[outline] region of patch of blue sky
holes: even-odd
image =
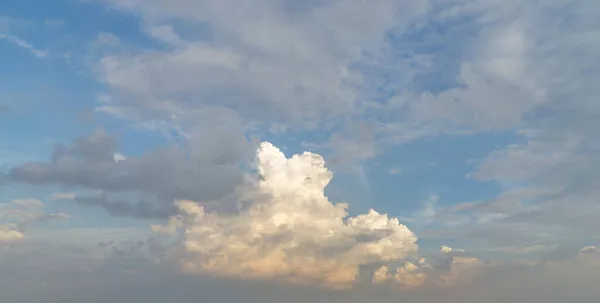
[[[1,148],[18,152],[30,154],[33,159],[39,159],[40,155],[48,154],[52,147],[52,140],[59,140],[68,138],[87,132],[86,127],[77,122],[77,114],[92,103],[93,97],[86,88],[90,86],[89,81],[75,75],[62,64],[41,59],[33,58],[23,51],[18,49],[6,50],[0,45],[0,51],[9,59],[0,70],[0,75],[5,85],[0,90],[0,97],[10,108],[0,116],[0,136]]]
[[[462,16],[440,19],[432,18],[431,22],[413,24],[407,28],[392,30],[387,33],[385,47],[365,52],[360,61],[353,64],[353,68],[359,70],[367,81],[364,87],[369,89],[364,92],[367,99],[380,103],[384,103],[397,94],[409,92],[417,94],[425,92],[436,94],[452,88],[462,86],[458,78],[462,63],[471,56],[469,49],[478,32],[478,28],[474,21],[478,16]]]
[[[10,34],[20,38],[36,48],[47,52],[48,56],[41,58],[34,57],[28,50],[5,41],[0,41],[0,50],[3,58],[0,71],[0,77],[6,85],[0,89],[0,96],[3,105],[7,105],[10,109],[3,112],[0,121],[0,134],[3,149],[30,154],[30,159],[40,159],[40,155],[48,155],[54,142],[67,143],[75,137],[87,134],[100,125],[122,136],[123,153],[138,154],[144,149],[159,144],[164,139],[144,130],[129,127],[117,119],[113,119],[105,115],[95,115],[95,120],[85,116],[97,103],[98,94],[102,91],[102,87],[92,76],[84,56],[79,55],[87,52],[91,42],[99,32],[112,32],[130,42],[145,47],[158,45],[140,32],[135,18],[93,3],[80,3],[69,1],[57,1],[66,4],[24,0],[0,3],[0,11],[11,17],[10,23],[18,24],[8,28]],[[136,144],[132,143],[127,137],[136,137]],[[45,140],[48,144],[39,144]]]
[[[99,32],[109,32],[117,34],[134,43],[141,44],[152,44],[152,40],[141,34],[137,20],[130,15],[109,8],[101,3],[86,1],[59,0],[53,1],[19,0],[21,1],[3,1],[0,5],[0,12],[15,19],[34,22],[38,25],[46,25],[41,27],[36,26],[37,31],[28,32],[27,34],[42,41],[69,42],[68,46],[72,48],[78,45],[70,42],[75,40],[88,42],[93,40]],[[59,28],[55,30],[63,30],[68,34],[61,36],[43,36],[44,31],[52,28]],[[83,48],[87,46],[79,44]]]
[[[180,134],[174,133],[165,133],[159,132],[130,123],[128,123],[119,118],[103,114],[97,114],[94,119],[96,127],[101,127],[109,134],[115,137],[117,144],[115,152],[123,155],[127,157],[132,156],[140,156],[152,150],[165,147],[174,144],[180,143]]]
[[[480,182],[466,177],[476,168],[476,161],[471,160],[485,158],[491,151],[507,144],[515,139],[515,134],[509,133],[496,135],[484,134],[468,136],[440,136],[433,138],[415,141],[393,148],[382,155],[372,165],[373,169],[369,170],[369,177],[373,189],[378,195],[373,201],[376,208],[397,215],[407,215],[423,208],[425,202],[434,194],[439,197],[437,202],[441,207],[463,202],[479,201],[491,198],[499,194],[503,189],[499,184],[492,182]]]

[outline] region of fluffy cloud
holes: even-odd
[[[33,199],[17,199],[10,202],[0,204],[0,243],[4,243],[18,241],[25,238],[25,232],[28,226],[32,224],[45,221],[60,220],[68,218],[66,214],[61,213],[57,214],[50,214],[45,212],[45,206],[41,201]]]
[[[392,271],[388,266],[382,266],[374,272],[372,279],[372,284],[380,284],[390,282],[404,290],[410,290],[422,286],[425,282],[428,276],[415,264],[410,262],[406,262],[403,267],[399,267]]]
[[[389,284],[394,290],[412,291],[420,289],[426,289],[433,290],[443,288],[470,287],[475,284],[476,279],[483,276],[486,269],[492,268],[477,258],[471,256],[457,255],[466,252],[460,249],[453,249],[447,246],[442,246],[440,254],[432,255],[427,258],[422,258],[415,262],[406,261],[402,266],[394,268],[385,264],[373,273],[372,280],[373,284]]]
[[[347,204],[330,202],[323,192],[333,176],[321,156],[308,152],[287,158],[281,151],[269,143],[262,143],[256,157],[259,180],[252,190],[253,200],[236,215],[224,215],[214,212],[206,212],[203,207],[192,201],[181,201],[177,203],[182,213],[179,219],[173,218],[170,227],[154,227],[155,231],[168,232],[180,228],[182,232],[178,248],[184,250],[179,254],[181,267],[187,272],[208,273],[220,276],[254,279],[275,280],[301,284],[314,284],[337,288],[347,288],[359,279],[361,267],[382,263],[389,263],[401,260],[417,250],[416,236],[396,219],[372,210],[367,213],[348,217]]]

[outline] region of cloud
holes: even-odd
[[[23,233],[18,231],[12,230],[0,230],[0,243],[6,243],[11,242],[18,241],[24,238],[25,237]]]
[[[183,275],[172,270],[169,264],[155,263],[147,252],[149,243],[139,231],[123,230],[106,230],[93,228],[86,230],[63,230],[43,231],[32,240],[11,250],[0,251],[0,270],[13,274],[0,276],[0,289],[4,300],[27,302],[53,301],[62,302],[100,302],[126,300],[154,303],[168,301],[197,302],[199,297],[208,302],[230,301],[261,302],[378,302],[385,303],[402,301],[413,302],[425,302],[440,301],[455,303],[498,302],[517,301],[527,298],[528,302],[553,302],[558,300],[582,303],[593,303],[597,298],[598,258],[600,254],[581,254],[576,251],[568,258],[551,262],[538,263],[534,260],[523,260],[488,262],[476,261],[472,258],[453,258],[451,270],[443,270],[430,259],[402,265],[405,274],[426,273],[429,281],[441,283],[406,289],[407,283],[396,283],[392,279],[382,284],[362,286],[344,290],[316,289],[312,286],[284,285],[271,281],[241,280],[204,275]],[[451,280],[458,283],[442,284]],[[27,287],[23,286],[22,281],[27,281]]]
[[[424,201],[424,205],[422,209],[420,209],[409,216],[403,218],[404,221],[414,224],[427,225],[433,223],[436,219],[438,211],[438,205],[439,196],[434,194],[435,195],[430,195],[426,201]]]
[[[126,156],[123,155],[119,153],[115,153],[113,156],[113,160],[118,164],[121,161],[126,160]]]
[[[467,252],[463,249],[455,249],[451,247],[447,246],[441,246],[440,251],[443,253],[461,252]]]
[[[545,10],[537,6],[528,11],[515,12],[516,6],[503,14],[513,22],[496,29],[499,40],[489,42],[490,48],[502,42],[505,46],[497,51],[518,51],[519,64],[515,67],[504,63],[488,67],[496,73],[539,95],[541,101],[520,124],[516,133],[519,139],[494,151],[482,160],[471,176],[477,181],[496,182],[506,189],[495,200],[503,202],[495,203],[497,217],[488,217],[487,227],[495,230],[494,235],[488,232],[488,237],[518,235],[513,241],[523,243],[522,239],[564,243],[575,241],[573,235],[583,238],[595,236],[591,231],[599,227],[596,218],[599,214],[594,197],[598,195],[600,176],[597,172],[598,161],[595,137],[600,128],[597,118],[600,110],[594,97],[600,92],[595,84],[598,74],[586,74],[586,71],[597,68],[599,45],[591,42],[587,33],[595,36],[599,32],[592,22],[598,15],[597,3],[574,1],[565,3],[550,1],[544,4]],[[560,22],[558,15],[569,16],[570,22]],[[541,41],[537,45],[527,41]],[[492,206],[490,202],[479,205]],[[500,10],[498,18],[503,17]]]
[[[484,277],[485,274],[499,264],[489,264],[473,256],[466,256],[464,250],[450,248],[442,245],[440,253],[421,258],[415,262],[407,261],[401,266],[395,268],[387,265],[380,266],[374,273],[372,279],[373,284],[382,284],[390,286],[391,289],[397,291],[438,291],[444,289],[470,288],[477,284],[477,279]]]
[[[51,199],[55,201],[58,200],[73,200],[76,198],[76,194],[74,193],[53,193],[50,197]]]
[[[600,188],[597,135],[600,130],[598,104],[598,4],[594,1],[383,1],[376,4],[358,1],[259,1],[231,4],[222,1],[104,0],[105,4],[140,18],[143,33],[161,45],[155,48],[130,47],[110,34],[99,35],[97,42],[119,47],[102,49],[93,72],[106,89],[95,110],[127,119],[153,130],[173,130],[185,141],[180,145],[121,158],[115,138],[101,131],[55,148],[51,161],[26,163],[11,169],[7,178],[0,172],[0,183],[10,180],[35,185],[59,184],[77,190],[74,203],[101,206],[113,215],[160,218],[175,215],[166,226],[153,225],[154,232],[182,236],[169,253],[195,276],[163,275],[156,273],[137,285],[117,272],[107,273],[101,280],[130,283],[111,288],[121,290],[106,294],[94,277],[84,275],[81,284],[93,285],[103,298],[119,293],[149,300],[176,301],[185,296],[211,298],[203,281],[218,289],[215,274],[228,283],[218,296],[257,302],[306,300],[335,302],[339,297],[295,289],[299,297],[258,294],[231,281],[238,277],[259,289],[272,290],[268,280],[341,287],[367,280],[414,292],[393,295],[391,299],[357,287],[341,302],[388,301],[500,302],[524,300],[597,302],[597,250],[594,245],[568,254],[558,253],[524,264],[490,265],[472,253],[508,253],[510,258],[537,257],[564,244],[582,243],[597,238]],[[419,238],[462,238],[470,255],[444,246],[439,254],[420,261],[404,258],[417,250],[410,232],[388,216],[372,212],[351,217],[343,204],[331,204],[313,178],[303,181],[313,168],[294,170],[312,155],[287,159],[275,151],[262,159],[285,164],[267,165],[258,181],[248,179],[238,165],[252,148],[245,137],[250,133],[275,132],[292,138],[296,129],[323,132],[306,136],[328,141],[324,145],[343,166],[375,157],[389,146],[438,135],[500,134],[517,137],[514,141],[475,161],[476,167],[469,176],[474,181],[493,183],[501,192],[496,197],[446,206],[446,196],[432,196],[423,209],[404,221],[426,229]],[[0,238],[13,241],[24,236],[17,223],[8,223]],[[2,37],[38,55],[35,48],[15,36]],[[424,291],[430,284],[463,288],[459,291]],[[240,209],[212,212],[209,204],[234,204]],[[89,287],[81,287],[78,301],[93,302]],[[116,256],[140,251],[109,244]],[[397,251],[398,242],[385,240],[402,235],[408,238]],[[81,276],[71,275],[64,284],[65,290]],[[135,261],[112,256],[116,265]],[[354,128],[350,120],[363,121],[367,127]],[[315,173],[318,181],[332,177]]]
[[[136,202],[131,199],[113,199],[106,193],[96,195],[81,195],[74,198],[73,201],[79,205],[88,206],[98,206],[104,208],[109,215],[120,217],[147,218],[165,218],[177,212],[176,208],[160,200],[147,199],[149,200],[140,199]]]
[[[347,213],[347,203],[331,203],[323,193],[332,176],[321,156],[308,152],[288,158],[278,149],[265,141],[257,152],[256,161],[259,180],[251,194],[253,198],[250,204],[234,215],[224,215],[214,212],[206,212],[203,207],[192,201],[180,201],[176,204],[181,210],[180,219],[171,221],[171,227],[153,227],[156,232],[172,231],[177,227],[182,230],[181,240],[176,247],[182,249],[180,263],[184,271],[194,273],[207,273],[219,276],[249,279],[272,280],[297,284],[313,284],[336,288],[346,288],[352,286],[359,277],[361,267],[384,262],[389,263],[401,260],[417,251],[416,236],[396,219],[372,210],[367,213],[351,217]]]
[[[584,36],[570,35],[581,28],[594,33],[589,12],[594,11],[593,3],[573,1],[565,12],[560,1],[547,1],[538,3],[482,1],[467,4],[461,0],[444,4],[433,1],[383,1],[374,6],[360,1],[330,1],[291,6],[291,1],[268,1],[234,6],[207,0],[195,3],[160,1],[148,2],[115,0],[103,0],[108,6],[139,16],[145,34],[169,48],[122,50],[104,54],[97,62],[96,75],[106,86],[106,94],[96,110],[143,123],[185,130],[199,120],[197,116],[207,108],[228,108],[234,116],[244,117],[243,129],[267,131],[317,128],[322,132],[334,132],[321,145],[331,149],[344,162],[361,162],[394,145],[441,134],[452,135],[512,131],[543,119],[539,113],[553,112],[558,98],[564,95],[554,83],[581,83],[589,81],[578,76],[584,74],[581,63],[595,61],[593,46]],[[561,26],[553,16],[559,11],[572,15],[584,15],[578,22]],[[349,120],[363,121],[370,126],[369,134],[357,133]],[[546,28],[553,28],[559,35],[573,38],[572,43],[565,44],[547,35]],[[574,55],[581,59],[564,74],[558,67],[561,62],[570,62]]]
[[[427,276],[424,272],[420,271],[418,266],[410,262],[406,262],[403,267],[398,267],[392,272],[390,272],[390,268],[386,266],[382,266],[374,272],[372,280],[372,284],[380,284],[385,283],[390,281],[405,290],[414,288],[419,287],[425,283]]]
[[[121,42],[119,38],[113,34],[105,32],[102,32],[97,34],[96,38],[92,43],[93,45],[101,47],[101,46],[112,47],[118,46]]]
[[[25,233],[28,227],[39,222],[61,220],[67,219],[69,216],[63,213],[53,214],[46,213],[45,206],[41,201],[33,199],[15,199],[8,203],[0,203],[0,244],[3,243],[18,241],[25,239]]]
[[[357,1],[328,1],[321,3],[309,2],[299,5],[289,1],[264,1],[232,5],[209,0],[191,3],[186,1],[155,1],[151,3],[134,1],[107,0],[101,1],[113,8],[139,16],[146,35],[169,48],[107,53],[98,60],[96,70],[98,79],[106,85],[109,98],[97,108],[100,111],[142,121],[162,119],[180,127],[197,120],[196,116],[206,108],[215,106],[232,109],[250,123],[269,128],[274,124],[302,129],[327,126],[338,123],[338,117],[346,117],[360,110],[358,106],[362,101],[360,88],[364,75],[354,67],[354,63],[365,59],[365,51],[384,45],[387,31],[393,28],[403,28],[421,16],[427,9],[427,1],[382,1],[375,5]]]
[[[20,38],[6,33],[1,33],[0,31],[0,39],[2,40],[6,40],[15,45],[19,47],[27,50],[36,57],[39,58],[44,58],[48,55],[47,51],[45,51],[37,49],[32,45],[28,42]]]
[[[598,247],[594,246],[587,246],[581,249],[581,253],[585,254],[592,253],[599,253],[600,251],[600,249]]]
[[[243,163],[250,146],[243,134],[235,130],[214,128],[210,130],[202,130],[190,134],[183,146],[175,146],[154,150],[141,155],[130,156],[115,162],[117,139],[102,130],[98,130],[86,137],[77,138],[68,146],[56,144],[50,162],[29,162],[12,168],[9,173],[9,178],[14,181],[36,185],[57,184],[101,192],[75,196],[75,201],[88,205],[104,206],[110,212],[122,215],[142,216],[163,214],[168,217],[174,199],[192,199],[202,201],[218,200],[235,192],[236,187],[243,182],[243,175],[238,166]],[[125,194],[139,194],[138,198],[141,202],[135,207],[119,197]],[[151,212],[143,210],[156,210]]]

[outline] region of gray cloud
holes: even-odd
[[[105,209],[109,215],[120,217],[155,218],[165,218],[177,213],[177,209],[173,206],[172,202],[151,202],[144,200],[139,200],[135,202],[128,199],[126,200],[111,199],[107,193],[93,196],[78,196],[73,199],[74,202],[84,206],[99,206]]]
[[[0,203],[0,244],[19,242],[26,238],[27,229],[33,225],[44,222],[69,219],[69,216],[63,213],[48,213],[45,208],[45,206],[41,201],[33,199],[14,199],[7,203]]]
[[[103,206],[112,214],[122,216],[161,217],[169,214],[174,199],[189,199],[199,201],[217,200],[234,192],[236,187],[242,180],[242,172],[238,165],[243,162],[247,153],[252,151],[244,136],[234,131],[221,130],[217,127],[196,132],[189,137],[182,147],[177,146],[157,149],[138,156],[128,156],[125,160],[115,161],[114,156],[117,151],[117,139],[102,130],[98,130],[89,136],[77,139],[71,144],[67,146],[59,144],[55,146],[50,162],[29,162],[12,168],[8,175],[11,180],[35,185],[54,184],[104,191],[106,194],[76,197],[76,201],[82,204]],[[126,194],[136,193],[148,198],[135,203],[113,197],[109,194]]]
[[[518,1],[503,2],[482,1],[466,6],[461,0],[441,5],[438,1],[383,1],[375,5],[366,5],[360,1],[330,1],[292,5],[288,0],[270,1],[233,6],[215,1],[188,2],[156,1],[151,3],[117,0],[101,0],[112,7],[139,16],[146,35],[170,47],[168,51],[155,49],[110,52],[103,54],[97,63],[96,77],[108,86],[108,93],[99,106],[99,111],[147,124],[164,121],[160,126],[187,129],[206,108],[226,108],[243,118],[247,128],[261,126],[270,130],[303,129],[336,130],[336,134],[322,140],[321,145],[332,149],[340,161],[361,162],[386,147],[424,137],[442,134],[462,135],[480,132],[509,131],[522,126],[539,112],[543,112],[559,94],[548,90],[556,83],[566,83],[568,76],[577,76],[578,63],[561,78],[558,66],[575,55],[577,45],[587,41],[585,36],[575,37],[570,45],[547,36],[546,28],[551,28],[562,36],[569,36],[569,29],[590,29],[593,24],[583,22],[563,28],[554,16],[562,7],[563,1],[526,2]],[[358,118],[371,124],[370,134],[356,134],[348,118]],[[573,3],[567,13],[580,14],[593,11],[593,2]],[[188,35],[189,25],[200,34]],[[439,32],[434,24],[441,24],[445,31]],[[594,52],[585,51],[581,54],[593,56]],[[440,87],[430,87],[440,81]]]
[[[408,112],[404,121],[396,121],[387,126],[390,134],[403,130],[408,134],[416,125],[416,130],[427,131],[431,134],[461,130],[467,133],[495,131],[509,131],[518,138],[475,162],[476,168],[469,176],[472,180],[497,184],[503,190],[498,196],[491,199],[435,209],[433,225],[429,226],[428,236],[476,239],[479,243],[470,242],[472,246],[496,248],[521,246],[520,252],[536,246],[551,250],[554,244],[575,245],[586,239],[597,239],[599,209],[597,199],[600,182],[597,134],[600,130],[600,107],[598,102],[599,58],[600,45],[592,41],[599,34],[595,20],[599,17],[598,3],[591,1],[546,1],[542,2],[504,1],[480,1],[475,5],[457,8],[452,16],[476,16],[474,23],[480,25],[473,40],[467,44],[475,50],[463,59],[459,81],[466,86],[442,91],[436,94],[418,94],[403,98],[403,93],[391,104],[400,110],[396,113]]]
[[[486,266],[484,270],[477,274],[477,278],[457,288],[445,289],[428,289],[409,291],[395,291],[379,286],[363,287],[342,291],[333,291],[300,286],[287,286],[274,283],[243,281],[202,276],[181,275],[162,265],[151,262],[144,252],[145,243],[137,240],[119,240],[92,247],[75,242],[67,255],[62,247],[66,247],[65,243],[31,243],[17,247],[11,252],[0,250],[0,270],[8,274],[0,276],[0,291],[5,302],[95,302],[99,303],[116,302],[146,302],[150,303],[169,302],[280,302],[302,303],[309,302],[369,302],[382,303],[398,301],[420,303],[440,301],[454,303],[490,302],[495,303],[512,302],[557,303],[565,301],[579,303],[596,302],[598,293],[596,284],[599,277],[600,253],[573,254],[561,259],[540,263],[534,262],[503,262]]]

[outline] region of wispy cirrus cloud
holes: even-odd
[[[38,49],[28,42],[16,36],[5,33],[0,33],[0,39],[3,40],[8,41],[8,42],[13,44],[18,47],[22,48],[28,51],[36,57],[39,58],[44,58],[48,56],[48,52],[44,50]]]

